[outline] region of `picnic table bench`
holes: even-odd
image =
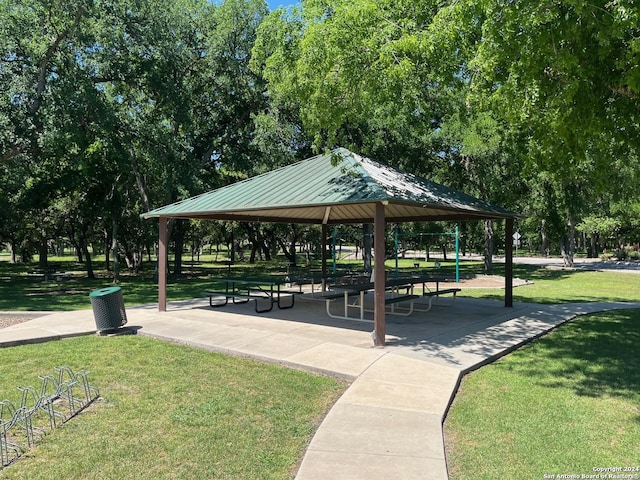
[[[391,294],[385,298],[385,305],[390,307],[389,313],[396,315],[409,316],[415,311],[426,312],[431,309],[434,297],[438,302],[440,295],[454,294],[454,302],[456,295],[460,288],[453,288],[439,289],[439,279],[434,279],[429,276],[416,275],[386,279],[385,290]],[[304,298],[325,301],[327,315],[332,318],[372,322],[364,318],[364,311],[372,311],[364,308],[364,295],[375,288],[375,284],[371,281],[335,286],[331,290],[313,294]],[[343,311],[339,314],[331,311],[331,304],[337,299],[343,299]],[[420,309],[415,306],[421,298],[428,299],[427,309]],[[427,282],[436,282],[436,289],[432,290],[427,286]],[[415,292],[415,286],[422,284],[422,292]],[[357,310],[357,316],[350,315],[352,308]],[[351,297],[357,298],[350,302]]]
[[[347,288],[322,292],[304,298],[325,301],[327,315],[332,318],[368,321],[364,319],[364,296],[367,291],[371,289],[373,284],[369,283],[356,285],[351,285]],[[344,305],[344,315],[338,315],[331,312],[330,306],[333,301],[343,297]],[[359,318],[349,316],[349,308],[357,308],[359,311]],[[349,297],[358,296],[357,303],[349,304]]]
[[[391,280],[391,283],[396,283],[401,286],[405,282],[411,284],[411,293],[419,294],[413,290],[415,285],[422,284],[422,291],[419,297],[428,299],[427,308],[418,308],[412,305],[413,310],[406,313],[408,315],[412,311],[423,312],[428,312],[432,307],[434,297],[436,304],[440,304],[440,297],[446,295],[454,295],[449,307],[455,303],[457,293],[461,291],[461,288],[453,287],[441,289],[439,284],[447,280],[444,277],[440,278],[427,275],[411,275],[406,277],[401,277]],[[435,283],[435,289],[431,289],[428,285],[430,283]],[[417,305],[424,305],[420,302],[416,302]],[[397,312],[395,314],[401,314]]]
[[[313,294],[305,298],[310,299],[321,300],[325,302],[327,315],[332,318],[372,322],[364,317],[364,311],[370,311],[365,308],[364,295],[375,289],[375,283],[366,281],[368,282],[353,283],[334,286],[332,290]],[[391,291],[391,296],[385,298],[385,305],[392,307],[390,313],[401,315],[409,315],[413,310],[413,302],[421,297],[412,293],[412,283],[404,280],[400,281],[389,280],[385,284],[385,291]],[[337,299],[343,299],[343,310],[340,314],[332,312],[331,305]],[[408,312],[401,311],[396,311],[395,304],[409,302]],[[350,314],[352,309],[356,309],[358,313],[354,316]],[[349,302],[351,297],[356,297],[354,301]],[[399,292],[404,288],[406,293]]]
[[[73,274],[63,271],[59,271],[54,268],[35,268],[33,271],[29,272],[30,275],[41,276],[43,282],[51,282],[56,283],[58,289],[60,289],[62,285],[67,282],[73,278]]]
[[[288,309],[293,307],[295,303],[295,294],[300,294],[303,292],[281,288],[286,283],[286,280],[269,278],[249,278],[229,277],[220,279],[225,285],[225,291],[208,291],[204,294],[209,297],[209,303],[211,307],[221,307],[228,304],[230,298],[234,304],[239,304],[246,303],[252,300],[255,301],[255,311],[258,313],[264,313],[272,310],[275,303],[279,309]],[[290,297],[290,302],[286,303],[282,302],[283,295]],[[221,297],[225,300],[222,301],[213,301]],[[268,306],[259,308],[266,303]]]
[[[440,282],[445,280],[438,278],[433,278],[424,282],[422,286],[422,297],[428,298],[428,305],[426,309],[420,309],[416,311],[426,312],[431,309],[433,300],[435,297],[436,304],[440,304],[440,297],[444,295],[453,295],[452,302],[448,305],[451,306],[456,302],[457,293],[461,291],[461,288],[455,287],[440,289]],[[433,290],[429,288],[428,283],[435,283],[435,289]]]
[[[316,285],[320,285],[320,291],[323,292],[333,287],[342,289],[349,285],[363,283],[364,279],[368,280],[369,276],[361,273],[349,272],[340,272],[330,275],[298,274],[286,275],[290,281],[292,286],[296,286],[301,294],[304,286],[310,285],[312,294],[316,294]]]

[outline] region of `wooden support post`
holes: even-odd
[[[167,269],[167,258],[168,234],[167,217],[159,217],[159,238],[158,261],[158,309],[162,312],[166,311],[166,306],[167,302],[166,297]]]
[[[375,217],[374,222],[374,253],[375,257],[374,264],[374,321],[375,335],[374,344],[377,346],[385,346],[386,342],[385,298],[385,206],[381,203],[376,203]]]
[[[513,307],[513,249],[514,219],[512,218],[507,218],[505,225],[505,307]]]

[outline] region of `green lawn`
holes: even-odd
[[[61,284],[50,281],[43,281],[43,275],[33,273],[36,268],[36,263],[12,265],[5,261],[0,261],[0,311],[15,310],[70,310],[91,308],[89,293],[93,290],[112,285],[111,273],[101,269],[101,259],[95,258],[96,278],[90,281],[72,257],[55,257],[50,261],[56,270],[70,272],[73,276],[71,280]],[[640,275],[600,272],[561,270],[552,270],[529,265],[515,265],[514,276],[529,280],[534,284],[514,289],[514,302],[552,303],[595,301],[620,301],[640,299]],[[223,287],[215,282],[217,278],[227,275],[227,265],[214,261],[214,256],[207,255],[194,267],[185,265],[183,275],[169,275],[167,291],[168,300],[181,300],[201,296],[204,291]],[[120,283],[126,305],[130,306],[157,302],[157,285],[154,279],[154,263],[145,263],[143,272],[136,275],[123,271]],[[282,258],[269,262],[258,262],[254,264],[234,264],[232,275],[286,275],[286,263]],[[455,262],[450,260],[436,270],[433,262],[421,262],[423,272],[455,278]],[[461,292],[462,296],[503,300],[504,290],[490,289],[486,290],[468,289]],[[460,276],[483,274],[482,263],[477,261],[461,261]],[[362,270],[362,261],[342,261],[340,269]],[[401,271],[415,271],[412,258],[398,261]],[[493,272],[501,276],[504,272],[503,264],[496,264]],[[386,268],[391,272],[395,267],[395,261],[387,261]],[[320,266],[314,263],[313,271],[319,274]],[[309,271],[304,267],[299,267],[299,271]]]
[[[0,260],[0,311],[19,310],[33,311],[42,310],[51,310],[64,311],[91,308],[89,293],[93,290],[112,285],[112,272],[106,271],[100,258],[94,258],[95,279],[88,279],[82,265],[78,265],[72,257],[51,257],[50,266],[57,271],[67,272],[71,278],[63,283],[46,280],[41,273],[37,273],[37,262],[12,264]],[[202,292],[223,287],[216,284],[216,278],[227,275],[227,265],[214,261],[214,256],[203,256],[203,261],[195,266],[185,265],[182,275],[169,275],[167,289],[168,300],[180,300],[202,296]],[[153,303],[157,302],[158,288],[155,279],[155,262],[145,263],[142,273],[134,274],[122,269],[119,284],[122,288],[125,304],[129,306]],[[236,264],[233,268],[233,275],[245,275],[286,274],[282,260],[252,264]]]
[[[620,301],[640,301],[640,274],[627,273],[610,271],[595,271],[551,269],[530,265],[517,265],[514,269],[514,276],[534,283],[514,288],[514,301],[519,302],[554,304],[572,302],[607,301],[615,302]],[[461,292],[464,296],[502,300],[504,296],[504,290],[478,289],[469,289]],[[504,271],[504,265],[496,265],[495,274],[502,275]]]
[[[456,397],[445,424],[448,465],[451,479],[541,478],[545,475],[572,474],[594,474],[593,467],[640,467],[640,310],[627,310],[589,315],[564,325],[550,334],[494,363],[466,376]]]
[[[321,416],[345,386],[329,379],[133,337],[109,339],[87,338],[0,350],[1,394],[10,395],[11,390],[62,363],[92,370],[91,380],[100,388],[104,397],[92,410],[47,436],[29,458],[0,473],[1,478],[111,478],[117,473],[119,478],[288,478]],[[543,474],[590,474],[594,465],[637,466],[640,440],[640,311],[632,310],[581,317],[528,346],[465,377],[445,424],[448,462],[452,478],[543,478]],[[591,301],[640,301],[640,275],[606,272],[555,270],[516,264],[514,274],[534,283],[514,290],[514,301],[550,304]],[[29,273],[34,266],[0,263],[0,310],[37,310],[90,308],[89,291],[111,284],[108,272],[99,271],[100,278],[92,281],[79,276],[61,288]],[[169,277],[169,300],[194,298],[227,272],[225,266],[208,261],[178,277]],[[157,291],[151,265],[143,275],[124,275],[121,282],[126,305],[156,302]],[[281,262],[234,266],[234,274],[282,273]],[[504,299],[502,290],[466,290],[461,293],[470,297]],[[479,262],[462,262],[461,275],[483,273]],[[453,275],[454,263],[445,261],[435,273]],[[72,262],[61,258],[59,266],[69,271]],[[399,267],[410,270],[414,261],[406,259]],[[494,273],[502,274],[503,265],[497,264]]]
[[[593,467],[604,466],[640,467],[640,421],[640,309],[586,315],[560,327],[550,334],[494,363],[464,377],[445,423],[448,465],[451,479],[542,478],[546,475],[594,475]],[[515,276],[531,280],[533,285],[514,288],[514,301],[550,304],[595,301],[640,301],[640,275],[626,273],[555,270],[520,265],[515,267]],[[467,290],[464,295],[480,298],[503,299],[501,290]]]
[[[242,359],[136,336],[85,337],[41,344],[0,349],[0,397],[19,401],[18,386],[38,385],[38,375],[54,373],[54,366],[68,365],[75,371],[88,368],[90,384],[100,388],[101,398],[87,410],[57,429],[48,432],[31,451],[11,466],[0,471],[0,478],[13,479],[186,479],[279,479],[293,478],[298,464],[311,437],[326,412],[347,386],[342,381],[246,359]]]

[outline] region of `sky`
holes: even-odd
[[[267,0],[267,3],[270,10],[274,10],[277,8],[284,6],[284,7],[291,6],[298,4],[299,4],[299,0]]]

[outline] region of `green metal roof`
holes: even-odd
[[[142,217],[196,218],[297,223],[360,223],[373,221],[375,211],[375,204],[381,202],[385,205],[385,218],[389,222],[428,220],[459,220],[518,217],[514,213],[484,201],[408,173],[391,168],[339,147],[328,154],[320,155],[178,202],[147,212]]]

